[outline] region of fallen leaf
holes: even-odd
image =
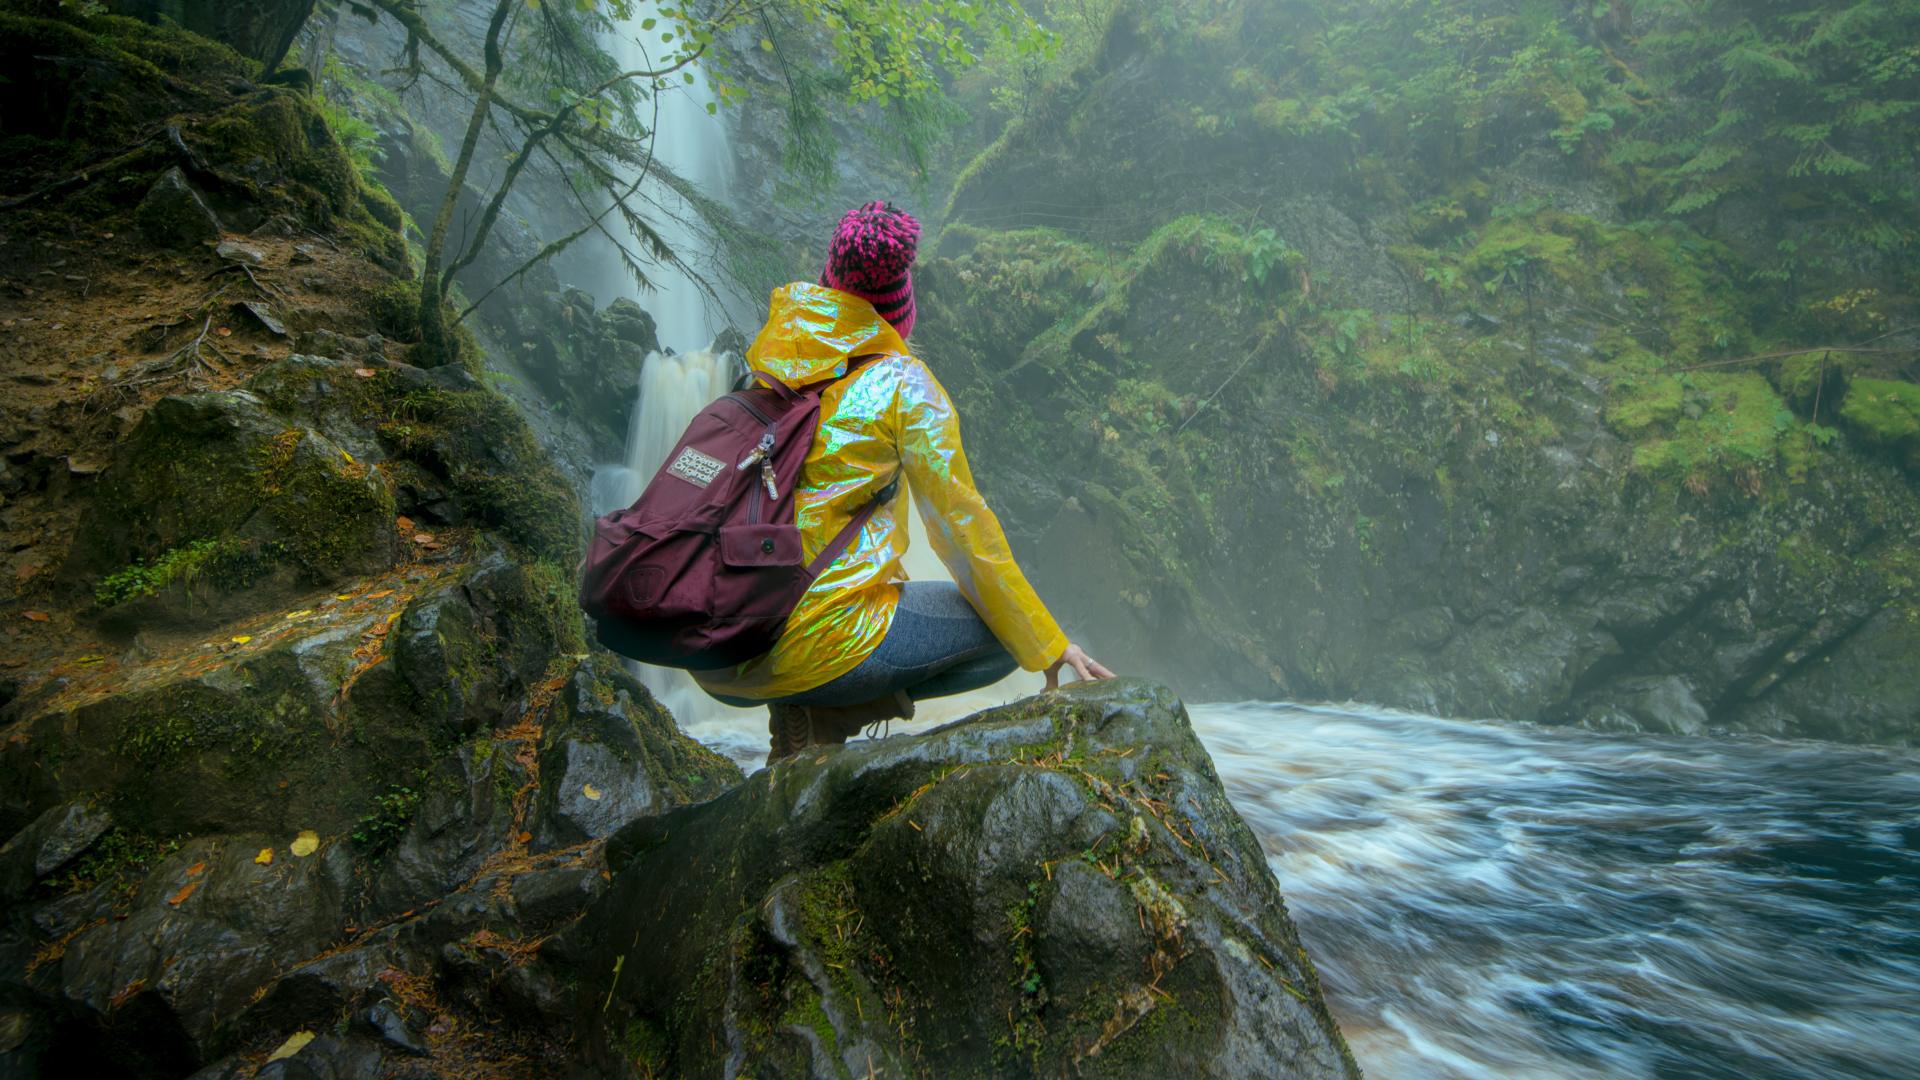
[[[230,639],[231,643],[244,645],[254,639],[250,635],[236,635]]]
[[[335,600],[343,602],[351,601],[354,598],[349,594],[337,594],[334,598]]]
[[[344,459],[350,464],[354,464],[354,458],[346,451],[342,448],[341,452]]]
[[[368,594],[368,599],[380,599],[392,595],[395,590],[389,589],[384,590]]]
[[[413,542],[417,544],[426,544],[431,542],[435,539],[431,534],[425,533],[417,533],[412,538]]]
[[[582,793],[588,800],[599,801],[602,797],[601,791],[591,784],[589,783],[583,785]]]
[[[95,665],[103,662],[106,658],[100,655],[88,655],[77,658],[75,663],[80,665],[87,666]]]
[[[49,621],[50,617],[46,612],[35,610],[28,610],[23,612],[23,616],[27,619],[31,621],[44,623]]]
[[[223,326],[215,329],[216,335],[223,338],[230,337],[232,333],[230,328]]]
[[[312,609],[303,609],[287,613],[284,617],[289,620],[301,618],[313,614]]]
[[[409,517],[403,516],[396,517],[396,525],[399,530],[403,532],[408,532],[414,529],[414,522]]]
[[[260,850],[253,861],[255,864],[264,866],[271,865],[275,859],[272,847],[268,847]]]
[[[305,830],[300,832],[289,848],[291,855],[303,858],[312,855],[317,849],[319,845],[319,838],[313,830]]]
[[[204,873],[206,869],[206,863],[203,861],[195,864],[188,868],[187,873],[188,878],[197,877]]]
[[[390,630],[390,623],[386,622],[381,622],[370,628],[369,633],[378,636],[384,636]]]
[[[519,843],[528,843],[532,838],[532,833],[524,831],[519,833],[517,838]]]
[[[374,370],[366,367],[355,368],[353,373],[362,378],[372,378],[375,374]]]
[[[267,1059],[268,1063],[290,1058],[303,1049],[316,1038],[316,1034],[311,1031],[302,1030],[290,1035]]]
[[[197,889],[199,882],[190,882],[168,898],[168,904],[178,906]]]

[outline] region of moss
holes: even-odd
[[[260,447],[255,473],[264,505],[279,537],[275,546],[283,561],[295,569],[301,579],[316,582],[334,579],[379,551],[395,514],[392,491],[376,472],[343,456],[335,463],[331,454],[300,429],[290,429]]]
[[[174,693],[148,701],[124,722],[115,747],[120,754],[144,766],[158,765],[184,753],[217,747],[233,752],[235,768],[243,768],[250,759],[274,749],[279,732],[261,706],[239,704],[233,698],[203,687],[189,685]]]
[[[1623,435],[1634,438],[1656,428],[1664,428],[1680,418],[1686,390],[1677,376],[1662,375],[1651,379],[1634,381],[1623,386],[1623,392],[1609,402],[1605,411],[1606,420]]]
[[[571,573],[550,558],[540,558],[528,565],[527,570],[530,585],[551,629],[558,651],[567,654],[581,654],[587,651],[584,621],[578,598],[577,586]]]
[[[1882,379],[1860,378],[1854,380],[1841,407],[1841,417],[1849,428],[1871,446],[1894,453],[1909,470],[1920,471],[1920,384]]]
[[[45,893],[64,894],[82,892],[108,882],[131,884],[138,881],[158,861],[179,850],[182,838],[154,836],[131,828],[115,826],[104,833],[84,854],[65,870],[42,881],[38,887]]]
[[[150,562],[136,561],[124,569],[102,577],[95,588],[95,602],[104,608],[157,594],[172,585],[191,590],[196,581],[204,576],[211,576],[224,588],[244,587],[253,575],[248,572],[256,560],[247,557],[248,546],[232,541],[199,540],[170,549]]]
[[[415,341],[420,335],[419,312],[419,285],[409,280],[396,280],[380,287],[368,299],[368,312],[376,328],[383,336],[398,341]]]

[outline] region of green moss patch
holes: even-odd
[[[1841,416],[1849,429],[1869,445],[1895,454],[1909,470],[1920,471],[1920,384],[1882,379],[1860,378],[1853,380],[1840,411]]]

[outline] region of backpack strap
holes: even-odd
[[[809,578],[816,578],[829,567],[848,548],[881,506],[892,499],[899,489],[897,476],[870,499],[829,542],[806,568]]]

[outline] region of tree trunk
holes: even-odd
[[[446,243],[453,217],[492,104],[492,93],[504,64],[499,39],[515,0],[498,0],[489,25],[485,48],[486,64],[481,88],[425,250],[423,269],[419,284],[419,318],[422,346],[417,361],[421,366],[435,366],[458,361],[458,340],[447,320],[444,303],[447,286],[442,273]]]

